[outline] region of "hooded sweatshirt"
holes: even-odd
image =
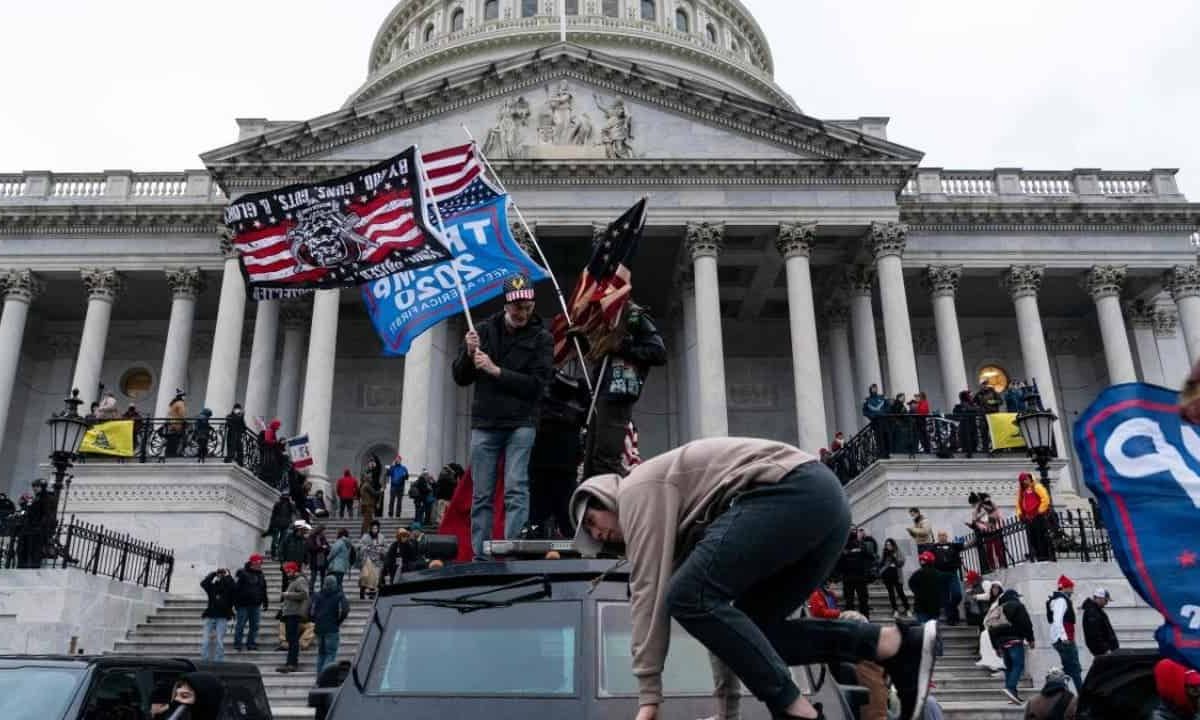
[[[662,700],[662,672],[669,642],[669,620],[664,599],[674,570],[698,538],[698,532],[722,512],[737,494],[755,485],[774,484],[799,465],[817,461],[813,456],[784,443],[758,439],[730,437],[698,440],[640,464],[626,477],[603,475],[588,479],[575,492],[570,503],[575,518],[580,517],[581,509],[592,496],[618,515],[630,564],[633,672],[639,682],[639,704],[660,704]]]
[[[224,694],[224,688],[219,678],[211,673],[203,672],[192,672],[182,676],[181,680],[193,689],[195,696],[195,703],[190,706],[189,720],[218,720]]]

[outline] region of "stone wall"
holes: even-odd
[[[74,569],[44,569],[40,570],[11,570],[0,572],[0,653],[39,654],[65,654],[70,651],[72,638],[76,639],[75,650],[90,653],[111,652],[117,640],[125,639],[127,632],[163,606],[167,593],[90,574]]]

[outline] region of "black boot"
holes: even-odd
[[[772,713],[772,720],[811,720],[807,718],[803,718],[783,712]],[[817,713],[817,714],[812,720],[825,720],[825,717],[823,713],[823,705],[820,703],[813,703],[813,706]]]

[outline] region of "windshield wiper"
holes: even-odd
[[[518,604],[552,597],[551,583],[545,574],[512,583],[450,598],[412,597],[409,602],[420,605],[454,609],[464,614],[486,609],[509,607]],[[503,600],[484,599],[483,596],[506,590],[512,590],[532,586],[540,586],[534,591]]]

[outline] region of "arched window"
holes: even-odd
[[[499,18],[499,0],[487,0],[484,4],[484,20],[494,20]]]
[[[713,44],[718,44],[718,36],[716,28],[710,23],[706,27],[706,35],[709,42]]]
[[[677,31],[685,33],[690,32],[690,22],[687,13],[681,9],[677,9],[675,15],[675,27]]]
[[[423,34],[423,42],[428,43],[432,40],[435,30],[434,26],[431,22],[425,26]]]
[[[521,0],[521,17],[532,17],[538,14],[538,0]]]
[[[579,15],[579,0],[565,0],[565,13],[570,16],[575,16]]]
[[[463,30],[465,19],[465,13],[463,9],[459,8],[452,13],[451,20],[451,31],[453,32]]]
[[[602,5],[602,12],[605,17],[611,17],[615,18],[620,17],[619,0],[603,0]]]
[[[656,19],[656,8],[654,0],[642,0],[641,5],[641,16],[643,20],[652,21]]]
[[[740,53],[740,42],[736,37],[731,40],[731,50],[736,53]]]

